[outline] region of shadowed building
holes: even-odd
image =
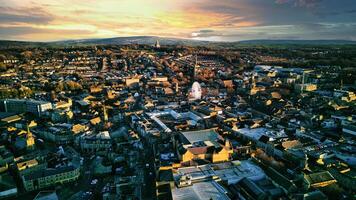
[[[63,167],[52,169],[41,170],[33,172],[33,173],[22,176],[22,179],[24,187],[26,191],[31,191],[44,188],[55,185],[60,183],[60,184],[72,182],[78,179],[80,174],[79,168],[77,168],[73,166],[65,166],[67,167]]]
[[[216,133],[214,129],[208,129],[204,130],[183,132],[180,133],[178,149],[178,155],[182,163],[189,162],[193,160],[206,160],[214,163],[219,162],[228,161],[232,153],[232,149],[229,141],[226,139],[224,144],[222,137],[217,133]]]

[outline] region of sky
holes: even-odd
[[[102,38],[132,36],[156,36],[215,41],[235,41],[259,39],[329,39],[356,40],[356,0],[96,0],[0,0],[0,40],[49,41],[94,38]]]

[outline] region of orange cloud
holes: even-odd
[[[224,37],[229,39],[240,38],[249,39],[277,37],[305,37],[304,33],[309,32],[309,39],[324,35],[324,39],[332,37],[342,39],[354,38],[354,26],[342,26],[342,24],[354,23],[355,14],[356,4],[348,0],[348,4],[337,4],[331,3],[323,5],[323,10],[318,10],[321,4],[328,1],[322,0],[222,0],[101,0],[43,0],[39,1],[27,0],[0,0],[0,39],[40,40],[45,41],[67,39],[96,38],[141,35],[152,35],[156,36],[189,38],[208,39],[220,40]],[[314,29],[310,31],[300,28],[303,23],[319,23],[340,24],[340,29]],[[314,13],[325,13],[322,20],[320,16],[314,17]],[[202,30],[211,30],[210,34],[199,32]]]
[[[176,1],[144,0],[125,0],[79,1],[65,0],[61,1],[49,0],[41,1],[41,3],[34,3],[30,0],[15,0],[7,4],[6,14],[12,16],[12,18],[0,15],[0,23],[2,19],[9,19],[1,24],[4,26],[23,29],[24,33],[21,38],[27,40],[44,40],[75,39],[82,37],[108,37],[138,35],[152,35],[182,37],[190,36],[193,31],[207,28],[212,29],[219,29],[252,26],[258,24],[257,22],[245,21],[243,16],[239,16],[229,13],[224,13],[206,9],[199,7],[204,0],[196,0],[190,1],[186,0]]]

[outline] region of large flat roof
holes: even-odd
[[[209,181],[205,182],[201,182],[197,183],[189,187],[177,188],[172,191],[172,193],[173,199],[178,200],[193,200],[191,199],[198,200],[207,200],[211,199],[228,200],[230,199],[223,191],[219,185],[214,181]]]
[[[213,129],[207,129],[203,130],[193,131],[181,132],[184,137],[192,144],[196,142],[205,141],[215,141],[219,138],[219,134]]]
[[[192,179],[197,181],[201,180],[203,181],[210,177],[217,176],[228,184],[233,184],[239,181],[244,178],[248,178],[252,180],[260,180],[264,178],[265,174],[263,170],[258,166],[249,161],[236,161],[228,162],[212,164],[196,166],[188,167],[181,168],[177,169],[177,173],[173,175],[176,181],[183,175],[191,175]]]

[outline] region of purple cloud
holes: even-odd
[[[275,2],[278,4],[284,4],[288,3],[293,4],[293,6],[297,7],[301,7],[312,8],[316,6],[321,2],[323,1],[321,0],[276,0]]]

